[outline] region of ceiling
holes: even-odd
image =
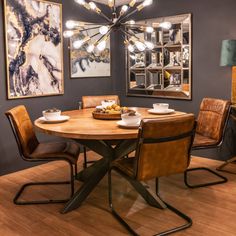
[[[126,4],[130,2],[130,0],[116,0],[116,4],[117,6]],[[99,3],[106,4],[107,4],[108,1],[106,0],[93,0]],[[143,0],[141,0],[136,1],[139,2]]]

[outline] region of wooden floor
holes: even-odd
[[[14,195],[22,184],[29,181],[52,180],[62,180],[68,176],[67,166],[61,162],[56,162],[39,166],[15,173],[0,177],[0,236],[17,235],[25,236],[30,235],[56,236],[65,235],[102,235],[128,235],[127,233],[112,216],[109,212],[107,198],[107,177],[102,181],[80,208],[70,213],[62,215],[58,212],[64,207],[60,204],[25,206],[18,206],[13,204],[12,200]],[[221,185],[196,189],[192,190],[185,187],[183,183],[183,176],[179,175],[161,179],[160,184],[160,190],[162,198],[188,215],[193,219],[193,225],[190,229],[174,234],[179,235],[197,236],[201,235],[214,236],[236,236],[236,175],[225,174],[229,179],[228,183]],[[142,199],[133,190],[126,181],[114,175],[114,205],[123,216],[127,217],[128,221],[137,231],[140,235],[151,235],[182,223],[183,222],[167,210],[154,209],[146,205]],[[68,187],[56,187],[35,187],[24,194],[24,199],[53,196],[57,195],[62,197],[69,193]],[[200,158],[192,158],[192,166],[206,166],[214,168],[219,165],[219,162]],[[202,177],[210,181],[210,177],[202,172],[197,175],[191,176],[193,181],[201,180]],[[79,187],[81,183],[77,182],[75,187]],[[150,181],[149,184],[153,187],[154,182]],[[94,158],[94,154],[89,153],[90,157]]]

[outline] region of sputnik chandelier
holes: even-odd
[[[140,11],[153,3],[153,0],[145,0],[138,4],[137,5],[137,0],[130,0],[129,4],[123,6],[117,9],[115,0],[108,0],[107,4],[110,8],[112,12],[112,17],[110,18],[102,12],[102,10],[92,1],[87,2],[86,0],[75,0],[75,2],[82,6],[89,11],[97,13],[100,16],[105,20],[105,23],[88,23],[77,21],[70,20],[66,22],[66,26],[67,30],[64,33],[64,37],[69,38],[76,34],[84,32],[97,29],[98,33],[77,40],[73,42],[73,48],[78,49],[86,45],[86,49],[88,53],[92,53],[96,49],[100,51],[105,50],[107,41],[112,31],[121,31],[125,37],[124,43],[130,52],[134,52],[135,50],[142,51],[146,49],[150,50],[154,48],[154,44],[152,42],[146,41],[142,38],[140,38],[134,33],[133,29],[137,29],[141,32],[152,33],[154,30],[152,26],[148,26],[137,24],[129,18],[134,14]]]

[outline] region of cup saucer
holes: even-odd
[[[39,120],[45,123],[61,123],[66,121],[70,119],[70,117],[65,115],[62,115],[57,118],[52,120],[48,120],[44,118],[46,117],[40,117]]]
[[[122,120],[118,121],[117,120],[117,124],[121,127],[126,128],[138,128],[140,124],[140,122],[139,122],[135,124],[128,124],[126,123]]]
[[[150,109],[147,111],[151,114],[160,114],[158,115],[169,114],[175,112],[175,110],[173,109],[160,110],[154,109]]]

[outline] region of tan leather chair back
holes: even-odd
[[[99,105],[101,105],[101,102],[104,100],[115,100],[116,104],[120,105],[119,97],[116,95],[106,95],[102,96],[82,96],[82,100],[83,108],[93,108]]]
[[[139,133],[139,141],[138,146],[136,152],[136,164],[135,168],[136,172],[135,175],[138,180],[148,180],[156,177],[167,176],[173,174],[179,173],[183,173],[187,168],[190,162],[190,153],[194,135],[195,123],[195,119],[193,114],[187,114],[180,117],[174,117],[167,119],[144,119],[141,124],[141,127]]]
[[[37,139],[34,131],[33,126],[25,106],[21,105],[10,110],[5,113],[9,120],[12,126],[13,131],[16,139],[21,153],[25,158],[29,158],[30,155],[35,149],[39,143]]]
[[[222,138],[223,131],[230,107],[230,101],[218,99],[210,98],[204,98],[201,103],[200,108],[200,110],[197,121],[197,125],[196,132],[201,135],[217,140],[219,143]]]

